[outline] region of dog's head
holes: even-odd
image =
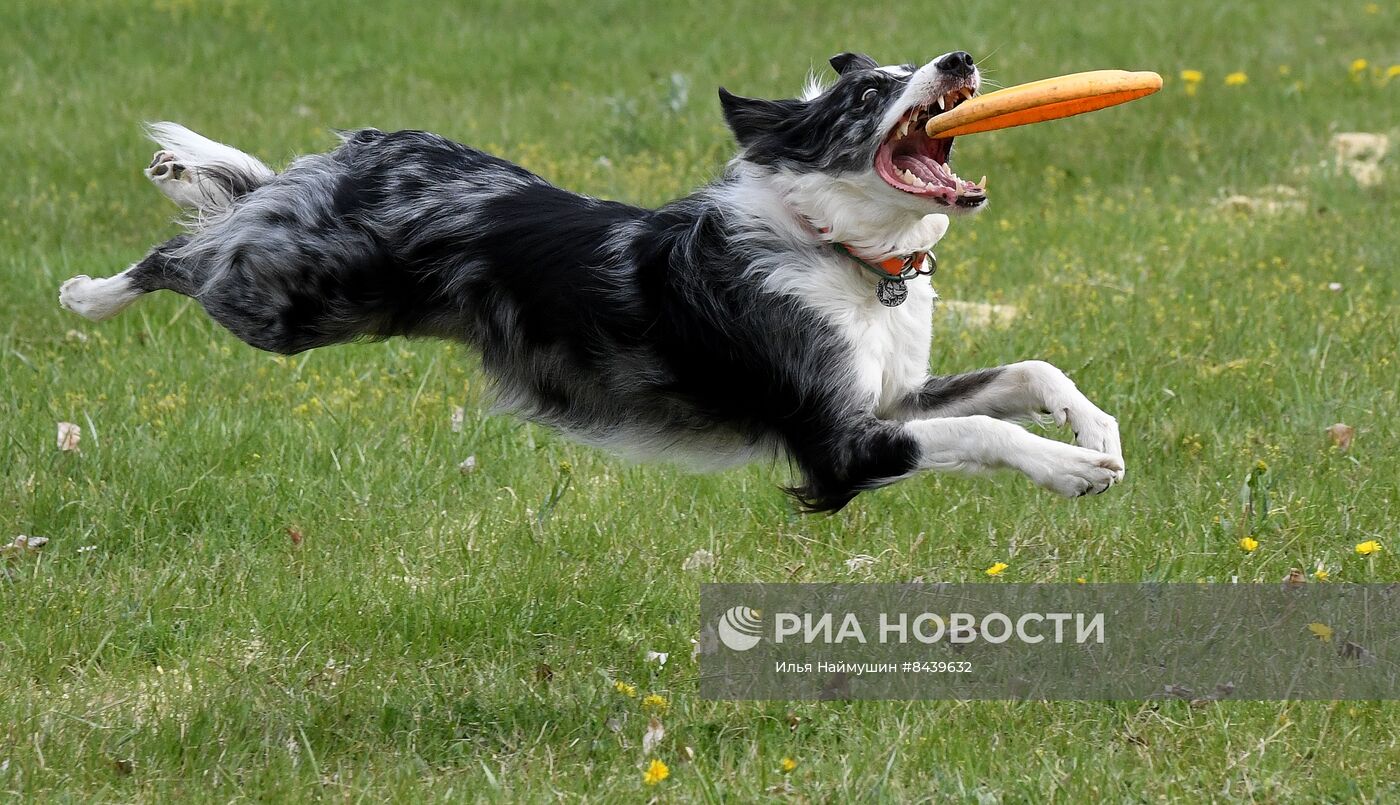
[[[970,54],[956,50],[919,67],[912,65],[881,66],[868,55],[844,53],[829,60],[839,77],[827,87],[811,86],[802,98],[779,100],[747,98],[719,89],[724,115],[742,150],[741,158],[799,182],[810,191],[825,181],[831,192],[857,191],[862,204],[888,208],[887,212],[918,216],[936,213],[956,214],[977,211],[988,201],[982,184],[962,180],[950,168],[953,138],[931,139],[924,132],[926,120],[977,94],[981,76]]]

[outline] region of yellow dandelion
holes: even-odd
[[[1257,540],[1249,536],[1247,536],[1240,539],[1238,544],[1241,549],[1247,552],[1252,552],[1256,551],[1260,544]]]
[[[1193,69],[1181,70],[1180,77],[1184,84],[1186,94],[1192,96],[1196,94],[1198,86],[1204,77],[1202,72]]]
[[[1357,58],[1350,63],[1349,72],[1353,78],[1359,78],[1361,74],[1367,70],[1369,63],[1367,59],[1363,58]]]
[[[1356,544],[1355,551],[1358,555],[1367,556],[1380,552],[1383,546],[1376,540],[1369,540]]]
[[[1281,77],[1286,77],[1290,75],[1292,71],[1291,66],[1287,65],[1278,65],[1278,75]]]
[[[1010,566],[1006,563],[1002,562],[997,562],[985,570],[985,574],[989,576],[996,576],[1000,574]]]
[[[617,680],[614,685],[614,688],[617,692],[633,699],[637,694],[637,689],[635,685],[632,685],[621,680]]]
[[[1378,15],[1381,11],[1380,5],[1374,2],[1364,4],[1363,9],[1365,14],[1372,15]]]
[[[1224,80],[1225,85],[1230,86],[1240,86],[1248,83],[1248,77],[1246,73],[1242,71],[1236,71],[1227,75]]]
[[[641,703],[643,707],[659,714],[665,714],[669,709],[669,701],[664,697],[655,693],[651,693],[644,697]]]
[[[1319,581],[1326,581],[1330,576],[1329,571],[1322,567],[1318,567],[1313,573],[1313,577]]]
[[[1333,630],[1325,624],[1319,622],[1309,623],[1307,627],[1310,632],[1320,640],[1325,641],[1330,641],[1333,634]]]
[[[1076,578],[1075,581],[1078,584],[1087,584],[1087,579],[1081,576]]]
[[[798,764],[798,763],[793,757],[784,757],[781,761],[780,765],[781,769],[784,774],[789,773],[795,770]]]
[[[1400,64],[1396,64],[1388,67],[1384,75],[1385,79],[1389,80],[1400,76]]]
[[[667,765],[658,759],[652,759],[650,763],[644,772],[643,781],[647,786],[655,785],[665,780],[669,777],[669,769]]]

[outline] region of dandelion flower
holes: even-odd
[[[1319,622],[1309,623],[1307,629],[1320,640],[1325,642],[1331,640],[1333,634],[1333,630],[1325,624]]]
[[[1249,536],[1245,536],[1239,540],[1239,547],[1246,552],[1252,552],[1256,551],[1260,543],[1255,539]]]
[[[1180,77],[1185,85],[1185,90],[1187,95],[1195,95],[1199,84],[1204,78],[1203,73],[1197,70],[1191,69],[1181,70]]]
[[[667,699],[659,694],[651,693],[644,697],[641,702],[643,707],[658,713],[664,714],[669,710],[669,703]]]
[[[1369,15],[1378,15],[1381,11],[1379,4],[1374,2],[1370,2],[1365,4],[1363,8],[1364,12]]]
[[[1388,67],[1384,75],[1385,80],[1389,80],[1400,76],[1400,64],[1396,64]]]
[[[1002,562],[997,562],[985,570],[985,574],[989,576],[996,576],[1000,574],[1010,566],[1006,563]]]
[[[1355,549],[1356,553],[1363,556],[1369,556],[1382,551],[1382,546],[1377,540],[1369,540],[1356,544]]]
[[[780,766],[783,773],[789,773],[796,769],[798,763],[793,757],[785,757],[780,761]]]
[[[1081,576],[1076,578],[1075,581],[1078,584],[1087,584],[1087,579]]]
[[[1319,581],[1326,581],[1330,575],[1329,571],[1320,566],[1312,573],[1313,577]]]
[[[1362,73],[1365,72],[1369,65],[1369,61],[1364,58],[1357,58],[1350,63],[1349,71],[1353,76],[1357,76]]]
[[[636,686],[625,682],[621,680],[617,680],[614,685],[614,689],[619,693],[631,698],[635,698],[637,694],[637,690]]]
[[[1248,83],[1248,77],[1246,73],[1242,71],[1237,71],[1229,74],[1225,77],[1224,82],[1227,86],[1240,86]]]
[[[655,785],[665,780],[669,777],[669,769],[667,765],[658,759],[653,759],[644,772],[643,781],[647,786]]]

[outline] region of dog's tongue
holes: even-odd
[[[911,172],[926,184],[934,184],[947,187],[956,188],[957,177],[944,165],[933,160],[913,155],[896,156],[893,161],[894,165],[898,170]]]
[[[966,181],[956,175],[946,164],[919,154],[902,154],[894,157],[890,162],[899,174],[907,173],[917,178],[923,185],[922,189],[950,203],[960,199],[970,200],[985,196],[985,178],[977,183]]]

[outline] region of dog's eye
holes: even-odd
[[[869,102],[879,94],[879,90],[875,88],[870,88],[863,93],[860,100],[863,103]]]

